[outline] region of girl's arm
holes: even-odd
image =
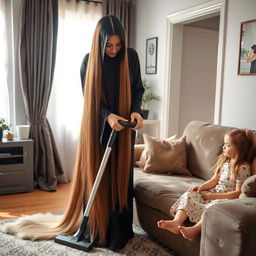
[[[241,192],[241,187],[243,183],[244,182],[238,182],[236,185],[236,189],[234,191],[230,191],[225,193],[211,193],[213,192],[204,193],[202,196],[204,200],[208,200],[225,199],[234,199],[238,198]]]
[[[238,198],[241,192],[241,187],[244,181],[251,175],[250,166],[248,163],[245,163],[239,167],[239,172],[237,177],[236,178],[236,186],[234,191],[230,191],[225,193],[204,193],[204,195],[202,196],[204,200],[208,200],[225,199],[234,199]]]
[[[215,173],[210,180],[209,180],[205,182],[199,186],[195,186],[188,189],[189,192],[194,191],[201,192],[199,191],[209,190],[215,187],[217,184],[219,180],[219,176],[215,171]]]

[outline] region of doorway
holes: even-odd
[[[186,24],[183,28],[183,42],[182,57],[181,78],[180,101],[179,114],[178,135],[182,135],[184,129],[189,122],[193,120],[198,120],[210,123],[214,122],[215,101],[216,81],[217,63],[218,45],[219,23],[219,15],[214,17]]]
[[[186,112],[185,110],[181,108],[181,98],[184,93],[182,83],[184,83],[183,72],[183,45],[184,31],[188,30],[189,24],[206,24],[206,20],[210,20],[217,16],[219,21],[219,27],[217,43],[217,58],[216,65],[215,86],[213,94],[214,103],[212,105],[212,115],[211,119],[215,124],[219,124],[221,119],[221,105],[222,91],[223,63],[224,49],[223,51],[224,42],[226,2],[225,0],[216,0],[176,13],[172,14],[167,17],[168,20],[167,25],[167,46],[166,53],[167,51],[165,86],[165,97],[163,103],[163,112],[161,136],[164,137],[168,137],[174,134],[180,134],[184,126],[189,120],[188,116],[186,117],[181,117],[181,111]],[[197,118],[195,116],[190,118],[200,120],[201,116]],[[204,29],[199,27],[197,30]],[[189,104],[187,104],[187,108],[189,108]]]

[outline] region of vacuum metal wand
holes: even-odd
[[[84,212],[84,218],[78,230],[74,235],[75,236],[79,236],[79,235],[82,229],[83,230],[85,223],[83,223],[85,219],[87,223],[87,220],[93,203],[99,186],[105,169],[114,143],[115,139],[117,135],[117,131],[113,130],[112,129],[107,145],[107,147],[104,154],[95,180],[89,198],[87,202],[86,208]]]

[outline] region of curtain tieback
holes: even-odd
[[[39,124],[43,124],[41,123],[46,122],[46,116],[42,117],[38,119],[31,119],[28,121],[32,124],[31,125]]]

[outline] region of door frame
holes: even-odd
[[[221,124],[222,93],[223,87],[223,76],[224,54],[225,33],[226,23],[226,0],[214,0],[207,3],[203,4],[181,11],[171,14],[167,16],[167,23],[166,60],[164,92],[162,127],[161,133],[162,137],[166,138],[173,134],[177,134],[179,130],[179,112],[180,100],[181,82],[182,60],[183,25],[195,21],[216,16],[217,12],[220,16],[218,50],[217,62],[216,79],[215,104],[214,111],[214,124]]]

